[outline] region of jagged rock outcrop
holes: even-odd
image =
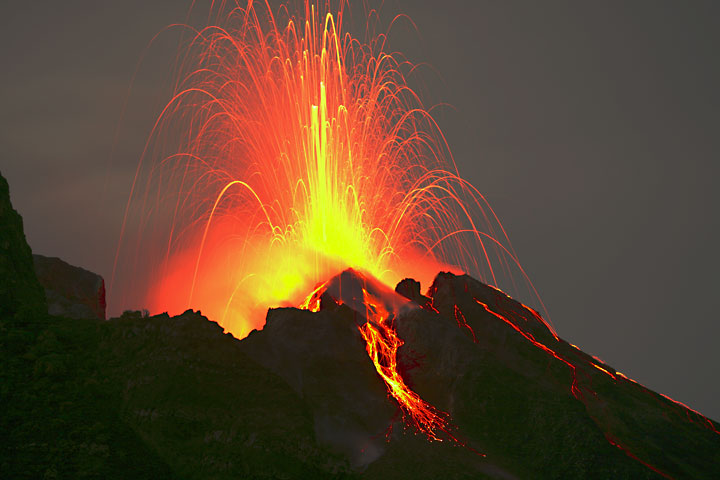
[[[358,331],[356,313],[344,305],[324,309],[317,313],[289,308],[272,309],[268,312],[266,324],[262,331],[254,331],[239,344],[247,355],[285,380],[309,405],[313,414],[314,431],[321,445],[347,458],[352,466],[361,469],[379,457],[386,449],[385,435],[397,412],[397,408],[388,397],[387,389],[375,370],[365,351],[365,344]]]
[[[647,389],[557,337],[538,314],[498,290],[464,275],[439,274],[424,296],[417,281],[406,279],[393,291],[350,270],[336,277],[312,305],[318,312],[288,308],[269,310],[265,327],[239,341],[196,311],[173,317],[132,312],[103,323],[102,279],[57,261],[51,263],[69,273],[47,275],[61,286],[51,290],[83,307],[85,313],[66,309],[62,316],[49,316],[44,292],[34,272],[32,255],[24,237],[21,218],[10,204],[7,183],[0,177],[0,433],[0,472],[9,478],[87,478],[184,479],[291,478],[435,479],[594,478],[601,479],[720,478],[720,425]],[[371,324],[389,326],[401,341],[395,360],[403,381],[425,401],[448,414],[453,438],[434,443],[405,425],[404,414],[376,371],[359,328]]]
[[[410,278],[406,278],[399,282],[395,288],[395,292],[411,300],[420,306],[425,306],[431,299],[421,294],[421,287],[420,282]]]
[[[106,294],[104,281],[101,276],[87,270],[71,265],[57,257],[49,257],[33,254],[34,269],[39,282],[43,286],[48,306],[48,314],[71,318],[100,319],[105,320],[106,314]]]
[[[43,290],[34,272],[32,254],[24,234],[22,217],[13,209],[10,199],[9,187],[5,178],[0,173],[0,318],[21,317],[23,321],[43,316],[47,309]]]

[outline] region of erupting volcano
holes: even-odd
[[[126,100],[124,122],[148,137],[143,148],[116,135],[116,156],[130,156],[134,179],[125,186],[123,164],[108,168],[102,198],[90,195],[97,183],[96,156],[103,144],[101,114],[123,57],[145,24],[153,33],[173,8],[171,1],[148,10],[124,1],[116,10],[83,2],[55,9],[11,8],[8,38],[22,38],[22,49],[7,48],[11,103],[6,114],[8,177],[19,176],[15,191],[0,173],[0,473],[1,478],[206,479],[270,478],[355,479],[599,479],[720,478],[720,424],[616,371],[634,365],[611,365],[567,342],[555,331],[498,218],[481,193],[462,178],[422,87],[421,69],[391,47],[402,25],[419,30],[406,16],[382,18],[368,0],[211,0],[205,12],[194,0],[184,22],[167,27],[152,40],[137,70],[153,71],[149,84],[138,74]],[[673,267],[671,240],[687,235],[690,245],[713,229],[699,230],[659,237],[654,226],[668,220],[667,187],[689,180],[671,169],[645,180],[654,187],[635,192],[644,164],[636,149],[661,131],[676,139],[688,157],[707,151],[687,110],[671,110],[684,120],[656,131],[640,113],[652,95],[628,109],[629,96],[622,96],[605,60],[622,51],[628,61],[646,58],[648,79],[664,71],[673,92],[698,84],[688,57],[709,43],[701,35],[683,47],[675,33],[703,30],[696,14],[685,30],[657,22],[660,14],[686,11],[657,7],[639,24],[633,8],[547,10],[544,6],[509,29],[502,19],[518,20],[516,7],[418,2],[410,6],[435,35],[417,45],[461,88],[446,93],[468,116],[451,130],[476,175],[483,167],[478,152],[508,146],[485,171],[484,186],[534,216],[563,220],[594,238],[551,236],[533,224],[531,241],[564,286],[559,300],[582,307],[564,318],[619,345],[669,379],[689,370],[697,383],[713,365],[712,350],[683,336],[698,317],[708,339],[708,297],[701,280]],[[570,271],[561,266],[577,260],[635,260],[639,255],[613,257],[636,240],[624,220],[636,217],[652,242],[646,259],[663,278],[646,284],[616,282],[583,261]],[[107,294],[104,277],[83,268],[77,249],[103,254],[104,223],[91,215],[98,204],[98,216],[122,226]],[[615,208],[657,204],[663,222],[631,208],[621,220],[623,241],[612,246],[589,197]],[[675,321],[665,363],[646,353],[668,326],[658,312]],[[556,127],[569,119],[597,119],[547,137],[530,111]],[[627,156],[605,155],[597,148],[612,131],[622,138]],[[569,79],[561,61],[536,63],[546,52],[561,53],[569,38],[577,39],[565,53],[566,66],[583,74]],[[559,166],[577,159],[594,177],[587,185]],[[535,139],[562,147],[561,163],[548,164],[549,154],[527,136],[529,126]],[[62,237],[76,230],[67,215],[100,235],[64,242]],[[578,84],[593,94],[608,83],[588,108],[578,109]],[[146,94],[165,76],[172,81],[153,105]],[[583,135],[610,118],[625,119],[615,129]],[[122,25],[122,42],[109,42],[100,32]],[[81,262],[79,266],[43,254],[46,246]],[[521,201],[549,191],[561,193],[534,206]],[[596,111],[608,98],[625,99],[618,110]],[[165,37],[178,32],[179,48],[167,55]],[[44,180],[26,166],[53,163]],[[578,46],[596,54],[578,69]],[[36,38],[59,39],[42,56]],[[475,68],[485,68],[502,83],[486,83]],[[621,186],[633,187],[635,205],[626,205]],[[488,117],[494,120],[481,137],[469,138]],[[94,165],[61,162],[75,153]],[[607,182],[596,165],[626,182]],[[702,183],[688,183],[681,192],[704,191]],[[576,139],[596,156],[570,149]],[[91,111],[79,108],[78,98],[93,99]],[[117,212],[115,188],[127,188]],[[670,75],[678,64],[689,81]],[[662,299],[647,308],[649,290]],[[615,45],[594,51],[592,40]],[[52,108],[59,87],[68,94]],[[717,393],[704,381],[705,399]],[[630,343],[633,328],[646,336]],[[609,186],[617,196],[589,188]],[[130,104],[142,101],[138,118]],[[649,34],[633,44],[638,29]],[[708,63],[709,51],[694,63]]]
[[[214,5],[202,27],[181,26],[187,33],[178,57],[174,93],[156,122],[138,167],[126,210],[111,287],[125,303],[137,302],[156,312],[178,313],[196,307],[240,340],[264,325],[267,307],[296,306],[315,313],[329,305],[349,307],[372,364],[407,425],[430,440],[462,443],[447,413],[432,405],[412,388],[399,359],[405,341],[396,321],[404,312],[421,310],[430,323],[451,316],[476,345],[477,318],[486,318],[485,328],[516,332],[551,364],[571,375],[568,391],[584,404],[592,419],[606,415],[592,387],[587,367],[618,381],[621,374],[568,348],[537,312],[513,302],[496,287],[515,292],[522,286],[542,306],[499,221],[483,196],[460,176],[441,132],[420,98],[409,85],[416,67],[388,49],[386,33],[378,33],[377,11],[369,12],[363,41],[345,30],[347,3],[307,1],[273,11],[268,2]],[[483,295],[443,306],[435,304],[444,277],[433,278],[439,270],[469,274],[494,287],[472,287]],[[388,287],[409,276],[433,287],[427,296],[396,294]],[[610,430],[604,430],[607,440],[637,458]],[[698,414],[697,420],[716,433],[714,425]]]
[[[178,58],[178,75],[173,96],[158,118],[137,171],[126,213],[113,277],[123,278],[122,269],[146,280],[120,286],[128,299],[135,299],[155,311],[177,312],[198,307],[239,339],[262,325],[268,306],[298,305],[315,285],[349,266],[391,285],[410,275],[428,284],[438,269],[469,272],[494,284],[518,271],[531,289],[499,221],[480,193],[459,177],[443,137],[418,95],[407,84],[414,67],[398,54],[389,53],[385,34],[376,34],[376,11],[368,14],[366,41],[360,41],[344,30],[346,3],[304,1],[296,10],[284,6],[274,13],[268,3],[248,2],[246,7],[222,5],[210,13],[211,23],[191,32]],[[426,403],[406,386],[396,368],[395,355],[402,342],[391,327],[393,312],[366,291],[361,301],[368,306],[367,322],[359,327],[377,371],[415,426],[433,440],[447,430],[446,415]]]

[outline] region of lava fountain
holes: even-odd
[[[203,27],[180,26],[188,33],[179,53],[173,95],[157,119],[137,169],[126,211],[113,276],[118,297],[144,304],[153,312],[198,309],[240,339],[263,324],[268,306],[298,305],[319,282],[349,267],[367,273],[389,285],[409,275],[427,284],[440,269],[468,272],[495,286],[519,271],[529,286],[500,222],[481,194],[460,177],[439,128],[407,81],[415,66],[388,50],[386,33],[376,34],[377,14],[368,14],[366,40],[359,40],[343,29],[347,3],[305,1],[273,11],[269,3],[248,1],[245,6],[213,3]],[[391,362],[400,341],[379,312],[377,321],[360,328],[376,367],[397,400],[420,407],[430,418],[425,434],[444,429],[444,420],[406,387]]]
[[[414,67],[397,54],[387,53],[386,34],[373,34],[374,24],[368,19],[368,41],[360,41],[343,31],[345,1],[336,6],[305,1],[294,15],[286,6],[273,13],[268,3],[249,1],[245,7],[212,7],[210,24],[198,29],[183,25],[191,34],[180,50],[174,93],[157,120],[137,170],[125,217],[113,275],[121,295],[156,311],[178,312],[197,307],[239,338],[263,324],[267,306],[298,304],[315,284],[348,267],[364,271],[391,285],[408,275],[428,283],[439,269],[466,271],[493,284],[519,264],[499,221],[480,193],[459,177],[443,136],[406,79]]]

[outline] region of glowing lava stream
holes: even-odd
[[[345,304],[359,316],[358,330],[365,342],[367,352],[377,372],[388,388],[388,394],[396,400],[402,413],[404,423],[433,441],[449,440],[464,445],[452,432],[454,428],[450,423],[448,414],[439,410],[424,400],[406,384],[398,369],[398,350],[404,343],[397,333],[393,324],[394,319],[405,309],[420,308],[370,276],[349,269],[318,286],[299,307],[316,312],[320,310],[322,296],[326,294],[337,304]]]

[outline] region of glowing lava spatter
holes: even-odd
[[[223,1],[213,3],[202,27],[180,26],[191,33],[179,55],[174,93],[156,122],[138,166],[125,214],[110,287],[119,304],[145,306],[154,312],[178,313],[196,307],[240,339],[263,324],[268,306],[298,305],[312,286],[349,267],[365,271],[389,285],[409,276],[428,284],[439,270],[461,270],[498,287],[518,273],[536,296],[499,221],[480,193],[459,177],[440,130],[406,80],[415,68],[396,54],[388,53],[385,34],[375,35],[373,22],[368,19],[367,40],[360,41],[343,29],[345,3],[300,1],[297,13],[284,6],[273,13],[268,1],[248,1],[245,7]],[[453,439],[448,415],[431,406],[410,389],[398,371],[397,353],[402,343],[390,319],[396,312],[365,291],[360,300],[367,309],[366,322],[358,326],[370,358],[410,425],[434,440]],[[571,392],[580,400],[591,391],[579,384],[574,364],[517,326],[518,318],[477,301],[477,305],[512,326],[530,342],[569,367],[573,373]],[[320,309],[323,283],[300,306],[313,311]],[[455,320],[478,341],[463,312],[455,305]],[[625,378],[594,364],[597,369],[614,378]],[[715,431],[712,423],[697,413],[698,419]]]
[[[406,80],[415,68],[396,54],[388,53],[385,34],[374,34],[377,15],[368,13],[367,40],[361,42],[344,30],[346,2],[314,2],[307,0],[298,4],[297,14],[285,6],[273,12],[268,2],[248,2],[244,9],[234,3],[214,2],[205,27],[181,26],[191,32],[178,58],[178,75],[173,96],[159,116],[137,171],[126,213],[111,286],[123,305],[137,303],[155,311],[179,312],[197,307],[239,338],[262,326],[268,306],[297,305],[312,286],[348,267],[360,269],[391,285],[408,275],[428,284],[439,270],[465,271],[494,284],[508,277],[510,265],[524,276],[501,224],[480,193],[459,177],[442,134]]]

